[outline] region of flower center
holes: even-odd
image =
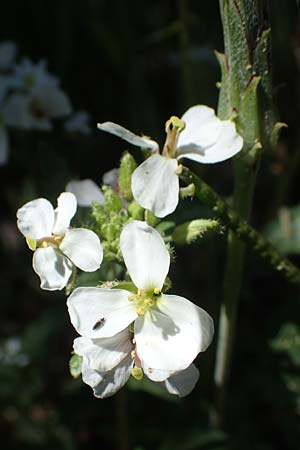
[[[43,247],[54,246],[58,247],[61,243],[63,239],[63,237],[53,235],[55,236],[49,237],[45,237],[38,240],[37,241],[37,246],[39,247]]]
[[[172,158],[175,157],[175,153],[180,132],[184,130],[185,128],[185,122],[181,119],[176,116],[172,116],[166,123],[165,128],[167,135],[165,143],[162,154],[164,156]]]
[[[145,291],[138,289],[138,290],[137,294],[133,294],[128,296],[129,301],[134,303],[138,316],[142,316],[146,314],[151,308],[155,306],[161,294],[161,292],[159,288],[154,288],[153,290],[149,290]]]
[[[30,110],[33,116],[37,118],[38,119],[42,119],[46,117],[47,115],[47,114],[44,107],[41,102],[37,99],[33,99],[31,102],[30,106]]]

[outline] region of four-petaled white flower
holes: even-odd
[[[67,303],[72,324],[80,335],[84,338],[91,341],[110,338],[127,329],[134,321],[135,364],[140,367],[151,380],[161,382],[188,368],[199,353],[205,350],[211,342],[214,330],[212,318],[205,311],[184,298],[176,295],[167,295],[161,292],[169,269],[170,257],[163,240],[159,233],[144,222],[132,221],[124,227],[120,237],[120,246],[128,272],[137,290],[137,294],[121,289],[109,289],[89,287],[75,289],[68,299]],[[105,364],[105,356],[100,363]]]
[[[135,346],[132,333],[126,328],[112,337],[95,339],[81,337],[74,339],[74,352],[83,357],[82,361],[81,372],[83,381],[92,388],[96,397],[103,398],[113,395],[125,384],[130,376],[135,365],[138,364],[136,355]],[[188,368],[170,377],[161,383],[169,393],[183,397],[189,394],[193,389],[199,377],[199,372],[193,363]]]
[[[99,268],[103,258],[103,250],[98,237],[93,231],[82,228],[69,228],[70,222],[75,213],[77,208],[76,197],[71,193],[64,192],[58,198],[57,202],[58,206],[55,210],[49,201],[43,198],[36,199],[27,203],[17,211],[18,227],[21,232],[26,238],[28,244],[31,249],[35,250],[33,256],[33,267],[35,271],[39,276],[41,280],[41,288],[47,290],[59,290],[65,288],[72,273],[73,264],[80,269],[87,272],[92,272]]]
[[[144,161],[135,171],[132,176],[132,192],[135,199],[141,206],[152,211],[158,217],[164,217],[174,211],[178,203],[179,185],[178,173],[180,169],[178,162],[181,158],[187,158],[200,163],[214,163],[223,161],[234,156],[242,149],[243,139],[236,131],[235,124],[230,120],[220,120],[215,114],[213,109],[203,105],[196,105],[187,110],[181,119],[173,116],[166,124],[167,139],[161,156],[160,154],[158,144],[146,137],[140,137],[120,126],[111,122],[98,124],[98,128],[118,136],[136,146],[144,148],[150,148],[154,154]]]

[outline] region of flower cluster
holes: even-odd
[[[35,130],[50,131],[53,127],[52,119],[65,119],[64,126],[65,130],[70,133],[79,132],[83,134],[89,134],[90,130],[88,125],[89,115],[84,111],[79,111],[72,114],[72,107],[71,102],[67,94],[61,89],[59,80],[48,72],[45,59],[35,63],[24,57],[20,62],[16,63],[17,49],[15,43],[7,41],[0,44],[0,165],[6,164],[8,158],[9,144],[8,128],[26,130]]]
[[[194,388],[199,376],[198,370],[193,362],[199,353],[205,351],[212,341],[214,330],[213,320],[208,313],[184,297],[166,293],[168,285],[166,281],[170,264],[170,250],[159,231],[144,220],[150,217],[155,227],[157,220],[174,211],[178,203],[180,166],[177,161],[184,157],[198,162],[211,163],[227,159],[239,152],[243,143],[232,121],[222,121],[216,117],[213,110],[200,104],[189,109],[181,119],[174,116],[166,123],[167,138],[161,155],[157,143],[146,137],[140,137],[118,125],[108,122],[97,125],[100,129],[116,134],[134,145],[152,150],[152,154],[138,168],[131,155],[125,154],[121,161],[120,173],[114,170],[105,176],[105,183],[112,186],[104,186],[102,191],[92,180],[71,181],[59,197],[56,210],[47,200],[42,198],[29,202],[17,211],[18,226],[33,251],[33,267],[41,280],[41,288],[49,290],[67,288],[68,297],[67,304],[71,322],[80,336],[74,340],[74,356],[77,366],[76,373],[81,373],[83,381],[92,388],[96,397],[103,398],[114,394],[126,383],[130,375],[139,380],[145,375],[152,381],[160,384],[171,394],[185,396]],[[107,263],[117,260],[126,274],[124,282],[115,280],[96,287],[75,287],[73,276],[76,267],[84,271],[96,271],[101,266],[103,255]],[[96,223],[94,230],[70,227],[70,223],[76,211],[77,201],[80,206],[92,208],[92,216]],[[48,80],[55,85],[55,80]]]

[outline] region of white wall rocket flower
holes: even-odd
[[[104,398],[115,394],[128,380],[136,363],[135,346],[132,333],[126,328],[112,337],[95,339],[91,339],[84,337],[79,337],[74,340],[74,352],[83,357],[81,369],[82,380],[92,388],[95,396],[99,398]],[[186,369],[172,376],[161,383],[171,394],[183,397],[189,394],[193,389],[199,377],[199,371],[193,364]]]
[[[72,111],[71,103],[67,95],[58,87],[54,85],[46,85],[48,84],[36,86],[27,93],[14,93],[8,98],[3,107],[3,116],[7,125],[26,129],[51,130],[52,126],[51,119],[61,118],[68,115]]]
[[[147,376],[154,381],[164,381],[174,375],[188,368],[199,353],[205,350],[211,342],[214,330],[212,318],[205,311],[184,298],[176,295],[167,295],[162,292],[162,288],[169,269],[170,257],[163,240],[159,233],[144,222],[132,221],[124,227],[120,239],[120,246],[128,272],[137,290],[136,294],[123,289],[86,288],[76,288],[68,299],[67,303],[72,324],[80,335],[88,339],[95,339],[110,338],[121,332],[134,322],[134,333],[136,360]]]
[[[35,271],[39,276],[41,281],[41,288],[47,290],[62,290],[67,284],[72,272],[73,265],[84,271],[89,272],[95,271],[99,268],[103,258],[103,251],[98,237],[93,231],[82,228],[70,228],[70,222],[76,211],[77,205],[75,196],[71,193],[64,192],[58,198],[57,202],[58,206],[54,209],[49,201],[43,198],[36,199],[27,203],[17,211],[17,224],[20,231],[25,237],[30,248],[34,250],[33,259],[33,267]]]
[[[118,136],[134,145],[144,148],[150,148],[155,153],[144,161],[134,172],[132,178],[132,192],[134,197],[145,209],[149,209],[158,217],[164,217],[174,211],[178,203],[179,186],[178,171],[180,171],[178,160],[185,158],[201,163],[214,163],[223,161],[234,156],[242,149],[243,143],[242,137],[236,131],[235,124],[230,120],[220,120],[215,114],[214,110],[204,105],[196,105],[187,110],[181,119],[174,116],[166,123],[167,138],[161,156],[158,150],[158,144],[150,139],[138,136],[120,126],[110,122],[98,124],[98,128]]]

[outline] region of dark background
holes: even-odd
[[[27,56],[34,61],[47,58],[49,71],[60,78],[63,89],[69,94],[75,109],[85,109],[91,114],[92,136],[66,136],[58,123],[52,133],[12,131],[9,163],[0,169],[1,302],[0,307],[0,424],[1,447],[7,450],[81,450],[86,449],[155,450],[231,449],[260,450],[299,449],[300,431],[300,291],[290,286],[252,253],[248,252],[242,291],[229,395],[226,428],[221,432],[212,427],[214,345],[196,360],[201,375],[196,389],[184,400],[163,396],[150,385],[131,383],[115,397],[103,400],[95,399],[89,387],[69,376],[68,363],[75,334],[68,317],[64,294],[40,291],[38,279],[31,268],[31,255],[15,226],[15,212],[24,202],[40,196],[54,201],[70,178],[92,178],[100,184],[103,173],[117,165],[126,143],[96,130],[96,122],[109,120],[119,123],[138,133],[143,132],[162,143],[164,136],[164,123],[172,115],[181,115],[191,104],[202,103],[216,108],[218,96],[216,83],[221,77],[213,49],[223,50],[222,30],[217,0],[188,2],[188,21],[180,11],[180,2],[168,1],[35,0],[2,2],[0,18],[0,41],[11,40],[17,44],[20,57]],[[280,112],[280,119],[290,126],[284,131],[276,153],[265,155],[258,178],[252,223],[263,231],[283,205],[291,207],[300,203],[299,174],[300,42],[297,0],[271,0],[271,15],[273,50],[274,96]],[[171,271],[174,291],[203,306],[218,321],[225,253],[225,235],[210,239],[205,239],[187,248],[176,248],[177,257]],[[232,161],[202,168],[189,164],[222,195],[229,196],[232,189]],[[208,213],[201,205],[189,201],[179,207],[175,217],[179,222]],[[16,356],[10,359],[5,356],[9,342],[18,342]],[[292,246],[294,262],[299,263],[300,238]],[[181,29],[185,24],[188,36],[188,56],[187,61]]]

